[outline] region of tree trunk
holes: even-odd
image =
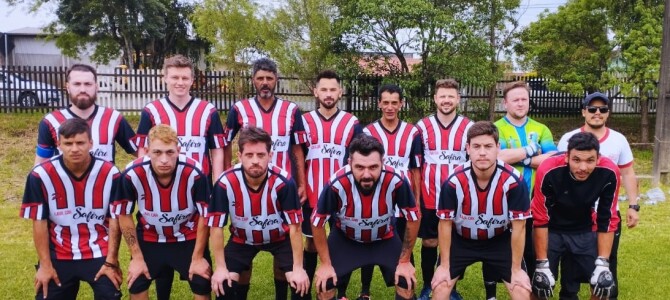
[[[123,38],[124,42],[124,52],[126,61],[126,65],[128,69],[130,69],[134,67],[133,53],[133,48],[130,39],[124,36]]]
[[[640,138],[639,142],[641,143],[645,143],[649,142],[649,106],[649,97],[641,97],[641,104],[640,102],[641,110],[641,125]]]
[[[498,69],[498,65],[496,53],[496,32],[495,25],[497,20],[495,20],[496,6],[497,0],[491,0],[491,15],[489,27],[489,41],[491,49],[491,73],[494,77],[497,73]],[[493,81],[489,91],[488,112],[488,119],[493,121],[495,116],[496,94],[496,81]]]

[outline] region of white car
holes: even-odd
[[[29,107],[41,105],[49,105],[53,103],[57,104],[61,98],[61,92],[57,87],[43,82],[33,81],[12,73],[10,73],[0,69],[0,96],[1,104],[6,106],[9,105],[19,104],[20,106]]]

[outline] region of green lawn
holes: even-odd
[[[34,297],[33,285],[34,267],[37,257],[33,246],[30,221],[19,219],[18,215],[25,179],[33,163],[37,126],[42,114],[5,114],[0,119],[0,176],[5,179],[0,182],[0,193],[4,196],[0,202],[0,265],[3,269],[0,273],[0,284],[3,288],[3,299],[26,299]],[[670,288],[670,283],[661,279],[662,274],[670,274],[670,255],[665,253],[670,247],[670,204],[666,202],[653,206],[643,205],[640,224],[634,230],[624,229],[619,252],[620,299],[666,299],[665,295]],[[274,292],[271,271],[271,258],[267,255],[261,255],[256,259],[250,299],[272,299]],[[458,286],[465,299],[483,299],[484,295],[479,265],[468,270],[464,280]],[[651,150],[635,150],[636,161],[635,166],[638,174],[651,174]],[[384,287],[378,270],[376,270],[373,285],[373,298],[378,299],[392,299],[392,290]],[[173,299],[190,299],[190,292],[186,282],[176,281],[173,290]],[[358,272],[352,277],[348,297],[355,298],[360,286]],[[91,299],[92,295],[90,289],[84,283],[79,299]],[[126,269],[129,255],[124,243],[122,243],[122,267]],[[131,158],[127,155],[121,154],[118,159],[118,165],[123,166]],[[640,181],[642,191],[649,189],[649,179]],[[503,287],[499,285],[499,299],[508,299]],[[556,140],[566,130],[554,130]],[[583,286],[581,298],[587,298],[587,287]],[[135,127],[138,121],[136,117],[132,117],[128,119]],[[127,287],[124,286],[124,299],[128,298]],[[560,120],[547,120],[547,123],[561,123]],[[569,123],[575,125],[579,123],[565,121],[561,124]],[[417,277],[420,278],[420,271],[417,266]],[[630,129],[626,132],[635,132],[635,128]],[[414,248],[417,254],[420,247]]]

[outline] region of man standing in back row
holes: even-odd
[[[582,115],[585,119],[585,123],[583,127],[574,130],[563,135],[558,144],[559,151],[567,151],[568,141],[570,137],[580,132],[589,132],[595,135],[600,144],[599,153],[603,156],[607,157],[617,164],[620,170],[621,182],[626,191],[629,201],[629,205],[626,211],[627,227],[634,228],[640,219],[638,213],[640,209],[639,203],[637,178],[633,166],[634,158],[629,144],[624,135],[606,126],[610,111],[609,106],[610,102],[608,97],[604,93],[596,92],[586,96],[583,102]],[[614,238],[609,259],[609,263],[616,285],[609,299],[618,299],[618,250],[621,232],[621,222],[619,222]],[[617,202],[616,210],[620,220],[621,216]]]
[[[534,185],[536,168],[547,158],[557,151],[551,131],[544,125],[528,117],[530,106],[529,88],[525,81],[517,81],[509,84],[503,89],[503,104],[507,114],[495,123],[500,133],[500,150],[497,157],[506,163],[514,166],[522,175],[527,190],[531,193]],[[526,272],[531,275],[535,272],[533,262],[535,258],[532,240],[532,218],[527,218],[526,223],[526,239],[524,253]],[[486,299],[496,299],[496,283],[501,278],[495,278],[486,266],[482,269],[486,291]]]
[[[385,149],[384,164],[392,167],[399,173],[403,174],[412,187],[420,186],[421,174],[415,158],[419,153],[420,139],[418,130],[414,125],[400,120],[399,113],[404,103],[402,89],[396,85],[388,84],[380,87],[378,105],[382,114],[381,118],[365,127],[364,132],[381,142]],[[362,288],[358,300],[370,300],[370,286],[373,275],[373,266],[366,266],[361,269]],[[401,240],[403,240],[407,221],[396,206],[395,216],[396,220],[395,228]],[[413,189],[414,198],[418,199],[420,194],[414,194],[419,189]]]
[[[147,104],[142,112],[137,132],[136,144],[139,148],[139,156],[143,156],[146,152],[147,143],[147,135],[150,129],[159,124],[166,124],[172,127],[177,133],[181,153],[200,163],[202,170],[208,177],[210,183],[223,172],[224,159],[223,154],[224,141],[223,128],[217,109],[211,103],[190,95],[190,91],[194,80],[194,67],[192,61],[187,57],[178,54],[165,59],[163,66],[163,80],[167,86],[168,94],[164,97]],[[169,300],[174,272],[167,272],[156,277],[157,296],[159,300]]]
[[[303,115],[303,121],[305,126],[307,155],[305,166],[305,170],[307,185],[307,200],[303,205],[303,214],[305,218],[302,225],[303,233],[306,237],[304,258],[305,268],[311,282],[313,278],[317,263],[317,250],[314,244],[309,217],[316,206],[318,198],[333,173],[348,163],[348,155],[347,148],[353,138],[363,131],[362,130],[357,118],[350,113],[341,110],[336,106],[342,95],[339,76],[333,71],[325,70],[318,74],[314,91],[314,95],[319,102],[319,108]],[[339,288],[342,292],[346,292],[346,284],[344,279]],[[310,299],[310,294],[303,298]],[[345,297],[344,293],[337,298]]]
[[[59,127],[68,119],[79,118],[87,121],[91,129],[93,145],[91,151],[94,156],[113,163],[115,159],[115,140],[128,154],[136,155],[137,148],[132,140],[136,134],[123,116],[116,110],[96,105],[98,87],[96,70],[92,66],[81,64],[75,64],[68,69],[66,76],[67,81],[66,87],[71,103],[70,107],[48,113],[39,124],[35,163],[37,165],[60,153],[57,148]]]
[[[190,89],[193,83],[194,69],[190,59],[181,55],[177,55],[166,58],[163,67],[164,80],[168,90],[168,95],[146,105],[141,114],[140,121],[137,132],[136,142],[139,148],[139,155],[144,156],[148,145],[147,136],[150,129],[159,124],[167,124],[177,132],[179,145],[181,153],[193,159],[201,164],[202,170],[209,178],[211,182],[222,173],[224,160],[223,153],[224,142],[223,127],[217,109],[210,103],[190,95]]]
[[[467,158],[466,147],[467,131],[473,123],[467,118],[457,114],[457,109],[460,102],[459,83],[452,79],[445,79],[436,81],[434,100],[437,108],[436,113],[419,121],[416,126],[418,128],[421,140],[421,145],[417,161],[422,170],[421,186],[413,186],[416,195],[421,195],[420,205],[422,214],[419,236],[422,240],[421,257],[421,263],[424,286],[418,299],[425,300],[429,299],[431,291],[431,283],[437,262],[438,232],[438,225],[439,221],[436,212],[437,200],[440,194],[442,185],[448,178],[456,167],[466,162]],[[454,295],[457,300],[461,297]]]

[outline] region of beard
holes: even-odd
[[[452,106],[447,108],[438,107],[437,111],[441,114],[444,115],[448,115],[455,111],[456,110],[456,106]]]
[[[361,178],[359,182],[357,182],[357,186],[364,194],[368,194],[372,192],[376,189],[377,184],[377,180],[373,179],[375,178],[369,177],[371,178]],[[366,184],[365,186],[363,185]]]
[[[70,97],[70,100],[73,105],[82,110],[88,109],[89,108],[95,104],[97,98],[96,95],[81,94]]]
[[[605,126],[605,122],[603,122],[599,124],[595,124],[588,122],[586,122],[587,126],[593,129],[599,129]]]
[[[272,88],[268,85],[264,85],[259,88],[257,88],[257,92],[256,94],[258,98],[265,99],[272,98],[274,95],[274,89]]]
[[[319,102],[322,107],[326,109],[330,109],[334,108],[337,104],[337,100],[336,100],[332,98],[327,98],[323,100],[319,99]],[[325,102],[329,100],[332,102]]]
[[[246,173],[245,174],[251,178],[257,179],[262,177],[266,174],[266,170],[264,170],[259,166],[253,166],[242,170]]]

